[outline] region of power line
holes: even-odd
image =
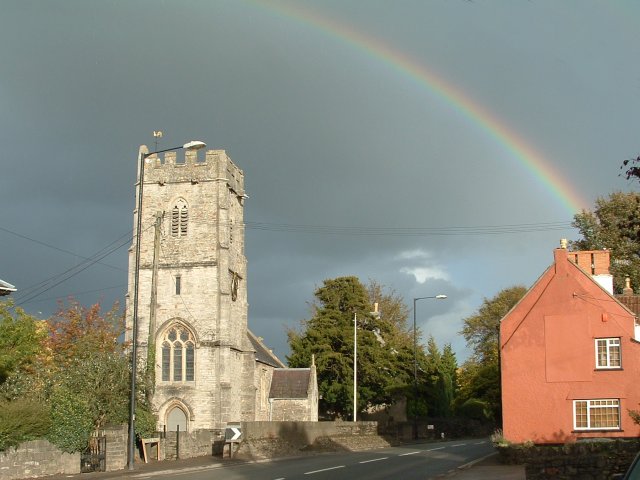
[[[76,297],[81,295],[99,292],[103,292],[108,290],[119,289],[127,287],[126,283],[114,286],[97,289],[71,293],[66,296],[71,297]],[[50,297],[42,299],[38,299],[38,302],[50,301],[51,300],[56,300],[60,298],[59,296],[53,296],[55,297]],[[30,303],[34,303],[35,299],[27,302],[23,302],[22,305]]]
[[[2,227],[0,227],[0,230],[15,236],[52,249],[57,251],[87,260],[89,258],[78,254],[55,246],[19,233]],[[98,262],[100,264],[107,267],[118,270],[123,271],[127,271],[125,269],[104,263]],[[131,230],[127,233],[129,234],[133,231]]]
[[[498,235],[564,230],[574,228],[571,222],[548,222],[494,225],[437,227],[374,227],[323,225],[293,224],[261,222],[249,222],[244,223],[244,228],[249,230],[266,231],[278,233],[297,233],[315,235],[366,236],[372,237],[387,236],[404,237]],[[22,305],[31,302],[42,294],[76,275],[97,263],[124,271],[124,269],[101,263],[100,260],[121,248],[132,240],[131,230],[90,257],[84,257],[19,233],[0,227],[2,231],[64,253],[85,259],[82,263],[32,286],[22,289],[17,297],[23,299],[18,303]],[[216,222],[212,221],[194,222],[195,224],[216,226]],[[126,240],[113,247],[111,247],[126,236]],[[155,226],[151,224],[143,230],[147,230]],[[221,222],[224,227],[232,223]]]
[[[564,230],[576,228],[569,222],[549,222],[476,226],[428,227],[373,227],[295,224],[259,222],[249,222],[244,222],[244,227],[249,230],[269,231],[279,233],[299,233],[313,235],[371,236],[394,236],[399,237],[436,236],[500,235]],[[208,222],[193,222],[202,225],[215,225],[214,221]],[[221,225],[231,225],[228,223],[221,223]]]
[[[81,263],[61,273],[39,283],[31,287],[27,287],[24,291],[21,291],[20,300],[15,303],[18,305],[22,305],[33,300],[41,295],[85,270],[119,249],[131,242],[132,238],[131,234],[127,233],[114,241]],[[124,238],[124,241],[120,241]]]

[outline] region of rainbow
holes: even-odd
[[[350,27],[323,16],[307,8],[302,8],[299,3],[289,4],[255,0],[250,3],[282,17],[303,23],[341,40],[376,60],[381,61],[397,72],[424,87],[447,106],[455,111],[490,138],[503,149],[556,198],[567,212],[572,216],[583,209],[588,209],[590,204],[560,173],[551,162],[538,152],[516,132],[506,126],[497,116],[475,101],[470,96],[408,56],[373,37],[357,31]]]

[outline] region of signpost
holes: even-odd
[[[225,432],[225,447],[228,443],[229,447],[229,458],[232,458],[233,454],[233,447],[234,443],[239,443],[242,439],[242,430],[240,424],[227,424]],[[224,449],[223,451],[223,459],[224,457]]]

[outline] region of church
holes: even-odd
[[[303,369],[289,369],[248,329],[247,264],[244,248],[244,205],[247,198],[244,188],[244,175],[223,150],[168,152],[149,155],[148,147],[142,145],[139,154],[144,160],[136,185],[137,204],[134,213],[134,227],[141,214],[140,257],[137,263],[137,241],[135,234],[129,253],[128,286],[126,316],[128,340],[132,340],[134,288],[138,269],[137,362],[139,373],[152,364],[154,388],[152,404],[158,418],[158,429],[189,431],[224,428],[228,423],[271,420],[318,421],[318,392],[315,364]]]

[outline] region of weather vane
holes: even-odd
[[[155,151],[159,150],[158,149],[158,139],[162,138],[163,134],[163,132],[161,131],[153,131],[153,135],[155,139]]]

